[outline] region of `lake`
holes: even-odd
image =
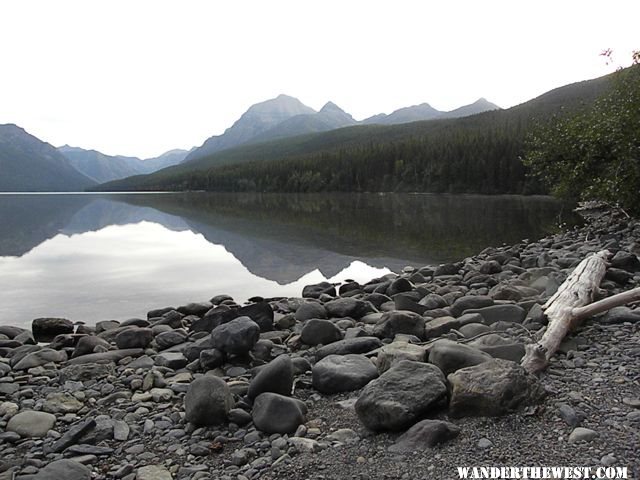
[[[515,243],[525,238],[536,239],[558,230],[559,223],[577,221],[567,206],[546,197],[402,194],[245,194],[169,193],[155,194],[0,194],[0,324],[28,326],[35,317],[56,316],[92,323],[100,320],[142,317],[153,308],[204,300],[225,292],[241,303],[254,296],[300,296],[304,284],[351,279],[363,282],[392,271],[398,272],[405,266],[435,265],[476,254],[486,247]]]

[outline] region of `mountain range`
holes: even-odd
[[[283,94],[275,98],[253,105],[231,126],[223,134],[210,137],[200,147],[189,150],[174,149],[154,158],[144,159],[120,155],[112,156],[93,150],[63,145],[57,149],[31,135],[16,125],[0,125],[0,167],[2,171],[0,182],[0,191],[70,191],[81,190],[94,185],[140,175],[150,174],[168,167],[206,158],[219,152],[245,145],[254,145],[301,135],[319,133],[362,124],[368,125],[372,124],[391,125],[414,121],[465,116],[500,108],[483,99],[450,112],[441,112],[425,104],[399,109],[388,115],[380,114],[359,122],[331,101],[316,111],[295,98]]]
[[[157,157],[143,160],[137,157],[115,156],[110,156],[94,150],[86,150],[81,148],[65,145],[57,149],[71,164],[77,170],[98,183],[102,183],[135,175],[152,173],[163,168],[177,164],[183,161],[190,151],[177,149],[165,153]]]
[[[389,114],[379,114],[359,122],[331,101],[326,104],[317,112],[293,97],[281,95],[275,98],[253,105],[230,127],[222,135],[209,137],[202,146],[193,150],[183,162],[187,162],[207,157],[217,152],[240,146],[265,142],[299,135],[324,132],[360,124],[367,125],[371,124],[390,125],[433,119],[462,117],[501,108],[483,98],[471,104],[446,113],[438,110],[425,103],[418,105],[399,109]]]
[[[81,191],[90,186],[94,185],[98,182],[78,171],[64,155],[51,145],[40,140],[14,124],[0,125],[0,191]]]

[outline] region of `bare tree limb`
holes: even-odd
[[[526,352],[521,364],[527,371],[534,373],[544,369],[566,335],[584,317],[585,310],[579,310],[591,303],[600,283],[606,272],[607,262],[611,254],[608,250],[604,250],[586,258],[579,264],[551,298],[543,306],[543,310],[549,321],[547,329],[538,343],[526,345]]]

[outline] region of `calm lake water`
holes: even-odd
[[[536,239],[557,230],[559,223],[576,221],[567,207],[547,197],[374,194],[187,194],[58,194],[0,195],[0,323],[28,326],[34,317],[57,316],[90,323],[100,320],[145,316],[148,309],[208,299],[224,292],[241,302],[253,296],[299,296],[304,285],[325,280],[338,281],[350,278],[362,282],[392,271],[399,271],[406,265],[423,266],[458,260],[481,251],[484,247],[518,242],[524,238]]]

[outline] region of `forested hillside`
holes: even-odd
[[[542,187],[527,176],[521,158],[525,136],[532,126],[563,112],[574,111],[590,104],[606,91],[609,81],[607,76],[559,88],[521,105],[505,110],[491,111],[464,118],[425,121],[391,126],[356,126],[232,149],[145,176],[139,176],[99,186],[103,190],[206,190],[229,191],[409,191],[495,193],[527,193],[542,192]]]

